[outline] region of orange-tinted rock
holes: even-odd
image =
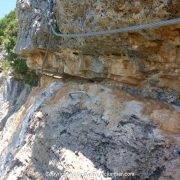
[[[176,112],[169,112],[171,111],[164,109],[160,109],[162,110],[156,110],[152,112],[151,116],[152,118],[163,130],[168,131],[174,133],[180,133],[180,113]]]
[[[46,4],[41,1],[37,5],[35,1],[29,3],[28,12],[24,10],[26,3],[18,3],[20,29],[19,40],[17,44],[16,51],[20,54],[28,57],[28,65],[34,69],[42,69],[43,64],[43,69],[52,73],[61,75],[66,74],[72,76],[81,77],[89,79],[95,78],[115,80],[117,82],[133,86],[143,87],[148,86],[170,89],[180,92],[179,78],[180,76],[179,68],[180,70],[179,55],[180,51],[179,47],[180,43],[179,24],[159,28],[127,33],[96,37],[78,38],[58,38],[51,36],[48,42],[49,31],[45,22],[40,8],[47,8]],[[163,1],[157,0],[145,1],[141,0],[135,1],[126,1],[122,0],[114,2],[104,0],[100,1],[89,0],[87,1],[71,1],[57,0],[54,9],[58,27],[60,31],[65,33],[98,31],[117,28],[124,27],[134,24],[140,24],[178,17],[178,8],[180,3],[177,1]],[[46,61],[43,63],[46,50],[46,48],[49,54]],[[33,22],[31,17],[34,17]]]

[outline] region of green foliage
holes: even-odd
[[[17,40],[18,28],[18,22],[15,11],[12,11],[6,16],[2,19],[0,19],[0,45],[4,47],[6,52],[6,55],[5,60],[3,64],[3,68],[4,67],[6,71],[8,68],[12,68],[15,74],[23,78],[25,82],[31,85],[33,85],[37,84],[37,80],[38,80],[36,75],[35,72],[30,71],[27,66],[25,60],[18,57],[14,52],[14,48]]]
[[[6,16],[2,19],[0,21],[0,45],[2,45],[4,43],[8,48],[13,47],[14,47],[17,37],[18,29],[17,20],[15,11],[10,12],[7,16]],[[12,51],[12,48],[11,49]]]
[[[10,62],[8,61],[2,61],[0,64],[0,66],[3,70],[6,74],[7,73],[11,67]]]

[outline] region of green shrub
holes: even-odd
[[[23,79],[25,83],[27,83],[31,85],[36,85],[38,81],[38,78],[35,72],[34,71],[30,71],[28,68],[25,60],[18,57],[14,52],[14,48],[17,40],[18,28],[18,22],[15,11],[12,11],[6,16],[2,19],[0,19],[0,45],[3,46],[6,52],[6,54],[5,59],[3,63],[2,68],[7,71],[9,67],[10,68],[11,68],[17,77],[21,77],[21,79]]]

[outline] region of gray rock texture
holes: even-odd
[[[107,80],[125,85],[124,90],[132,90],[132,92],[139,91],[141,96],[151,97],[161,100],[179,105],[180,86],[179,79],[180,75],[179,58],[180,60],[179,51],[179,24],[141,31],[109,35],[108,36],[77,38],[63,38],[54,36],[48,24],[49,20],[48,16],[48,1],[38,0],[26,0],[22,1],[17,1],[17,8],[19,20],[19,38],[16,48],[17,53],[27,58],[28,66],[33,69],[61,76],[70,76],[94,80]],[[125,1],[121,0],[112,2],[104,0],[100,1],[90,0],[76,1],[56,0],[53,10],[54,16],[54,20],[56,20],[57,28],[63,33],[69,33],[88,32],[114,29],[128,26],[153,22],[158,22],[162,20],[173,19],[179,17],[178,7],[180,7],[179,1],[166,1],[156,0],[146,1],[142,0],[130,1]]]
[[[72,180],[77,179],[127,179],[123,174],[131,173],[128,178],[133,179],[154,179],[165,178],[169,172],[172,178],[177,179],[179,176],[178,171],[179,161],[177,137],[175,138],[165,133],[166,131],[170,133],[177,128],[178,119],[176,110],[169,107],[163,104],[152,101],[141,100],[133,97],[119,90],[115,90],[107,86],[93,83],[87,83],[79,84],[74,82],[65,83],[59,82],[47,84],[47,79],[42,79],[47,85],[34,89],[31,93],[27,101],[19,111],[15,118],[8,121],[2,133],[1,142],[5,148],[1,150],[1,176],[5,179],[68,179]],[[167,124],[165,132],[160,129],[160,120],[166,121],[162,115],[167,111],[172,115],[168,118],[176,120],[174,129],[171,129]],[[174,166],[173,170],[169,169],[170,163]],[[174,122],[168,121],[172,124]]]
[[[30,93],[31,89],[32,88],[28,85],[24,84],[24,83],[17,80],[11,75],[9,74],[11,73],[7,74],[0,73],[0,110],[1,108],[0,115],[0,131],[2,131],[7,121],[13,114],[13,117],[16,113],[23,105],[26,101]]]

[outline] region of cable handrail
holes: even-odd
[[[154,29],[156,29],[160,27],[165,26],[171,25],[180,24],[180,18],[176,18],[176,19],[167,20],[163,21],[149,23],[147,24],[143,24],[131,26],[119,28],[112,30],[108,30],[96,32],[78,33],[65,33],[57,32],[53,26],[54,25],[50,24],[51,30],[53,34],[54,35],[58,37],[66,37],[73,38],[84,37],[99,36],[115,34],[119,33],[134,32],[141,30]]]
[[[73,33],[67,33],[61,32],[56,30],[53,23],[56,21],[53,18],[53,10],[54,0],[48,0],[49,6],[49,11],[47,16],[48,16],[50,28],[52,32],[53,35],[57,37],[66,37],[71,38],[86,37],[99,36],[115,34],[119,33],[134,32],[141,30],[156,29],[163,26],[167,26],[171,25],[180,24],[180,18],[176,18],[172,19],[159,21],[143,24],[134,25],[120,28],[115,29],[111,30],[107,30],[99,31]],[[57,28],[57,25],[56,26]]]

